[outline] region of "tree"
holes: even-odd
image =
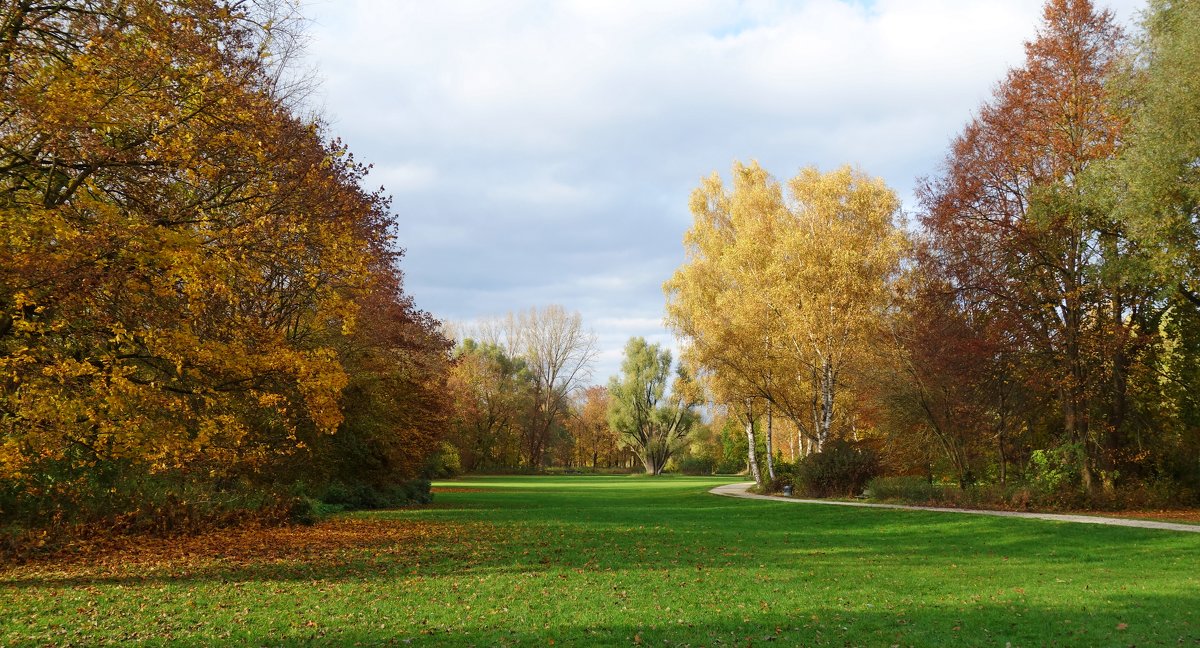
[[[590,376],[591,367],[597,352],[595,336],[583,330],[581,317],[578,313],[568,314],[561,306],[552,305],[542,309],[533,308],[516,316],[509,315],[510,344],[516,347],[527,364],[532,380],[532,406],[529,423],[524,430],[524,451],[529,466],[537,470],[542,466],[547,448],[556,430],[564,425],[569,396],[583,386]]]
[[[1078,448],[1084,486],[1092,489],[1097,468],[1109,474],[1128,421],[1128,376],[1138,341],[1135,330],[1149,305],[1149,290],[1129,278],[1128,269],[1137,262],[1138,250],[1127,243],[1124,231],[1109,209],[1095,201],[1085,182],[1092,166],[1114,154],[1124,120],[1109,108],[1108,80],[1122,37],[1109,12],[1097,12],[1089,0],[1050,0],[1037,38],[1026,44],[1026,65],[1012,71],[953,144],[941,176],[918,190],[924,211],[921,218],[943,267],[938,272],[971,308],[989,311],[1002,336],[1020,348],[1022,373],[1033,390],[1054,394],[1060,442]]]
[[[618,462],[618,435],[610,426],[608,420],[608,411],[610,404],[609,391],[603,386],[592,386],[582,391],[569,426],[574,438],[579,465],[590,465],[594,469],[602,462],[609,467]]]
[[[757,165],[733,167],[733,191],[727,191],[717,175],[706,179],[692,195],[693,226],[685,236],[687,260],[664,286],[667,297],[667,323],[686,340],[685,355],[722,403],[751,412],[757,400],[787,416],[815,451],[832,436],[852,428],[852,412],[839,419],[839,392],[846,384],[857,353],[881,334],[890,298],[889,280],[896,274],[907,243],[894,222],[900,201],[883,183],[847,166],[824,175],[814,168],[804,169],[784,188]]]
[[[1200,406],[1195,385],[1200,384],[1200,189],[1200,74],[1195,63],[1200,57],[1200,3],[1193,0],[1153,0],[1144,18],[1144,32],[1134,56],[1116,80],[1125,93],[1119,105],[1129,110],[1130,120],[1116,161],[1099,176],[1103,187],[1110,184],[1115,210],[1130,239],[1148,258],[1149,270],[1138,279],[1159,289],[1161,316],[1146,323],[1155,347],[1135,370],[1141,372],[1139,414],[1154,422],[1135,437],[1139,450],[1150,447],[1151,475],[1167,477],[1195,488],[1200,481]]]
[[[642,461],[648,474],[659,475],[673,455],[681,449],[696,418],[692,408],[694,403],[684,399],[686,376],[681,370],[676,373],[675,383],[668,396],[667,390],[671,374],[672,359],[670,352],[655,344],[648,344],[643,338],[634,337],[626,344],[621,377],[612,377],[608,389],[610,396],[608,415],[609,424],[635,452]]]
[[[490,343],[481,344],[470,338],[461,341],[455,352],[455,358],[450,374],[449,389],[455,404],[451,438],[458,449],[464,470],[471,471],[489,467],[515,468],[520,462],[522,429],[532,404],[532,381],[523,359],[509,357],[501,347]]]
[[[415,309],[402,290],[387,196],[360,188],[366,171],[316,120],[298,117],[287,103],[280,68],[269,59],[282,41],[277,2],[78,0],[48,3],[11,0],[0,15],[0,374],[0,480],[10,479],[25,493],[40,479],[60,490],[112,486],[99,477],[135,482],[143,475],[199,480],[216,485],[278,481],[304,473],[329,435],[355,429],[392,463],[392,477],[412,472],[437,432],[446,347],[428,316]],[[342,399],[369,393],[365,400],[404,409],[387,415],[370,407],[347,418]]]
[[[1152,253],[1161,284],[1177,290],[1194,306],[1200,309],[1200,166],[1196,162],[1200,157],[1200,71],[1195,64],[1200,53],[1200,4],[1194,0],[1153,0],[1150,4],[1138,58],[1122,80],[1130,89],[1129,103],[1134,107],[1114,179],[1123,196],[1117,208],[1132,237]]]
[[[892,320],[894,343],[880,346],[892,357],[882,355],[871,375],[871,399],[877,403],[893,468],[901,472],[919,471],[931,475],[939,453],[959,484],[965,488],[987,471],[982,458],[995,448],[1000,482],[1004,484],[1015,432],[1023,426],[1025,391],[1010,365],[1016,351],[1008,346],[988,311],[957,300],[948,283],[934,275],[938,266],[924,249],[909,273],[900,311]]]
[[[307,442],[314,448],[313,457],[306,457],[295,478],[312,482],[316,473],[349,485],[367,485],[385,494],[406,481],[421,476],[431,456],[440,450],[452,417],[451,391],[447,384],[450,341],[440,335],[436,321],[428,314],[417,310],[400,289],[398,272],[382,274],[375,290],[361,299],[355,329],[337,342],[338,354],[349,380],[342,396],[343,421],[334,435],[319,435]]]

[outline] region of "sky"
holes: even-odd
[[[826,170],[850,163],[887,181],[913,213],[912,189],[920,177],[935,175],[951,141],[1008,70],[1023,63],[1023,42],[1034,37],[1041,17],[1042,0],[544,0],[306,0],[303,11],[309,21],[306,63],[320,83],[311,100],[359,161],[375,165],[366,182],[391,194],[407,290],[421,309],[456,325],[555,303],[582,314],[584,326],[596,332],[599,350],[591,381],[602,384],[619,371],[623,346],[632,335],[678,350],[676,337],[663,326],[663,283],[684,260],[682,236],[692,223],[687,200],[702,178],[717,172],[727,179],[734,160],[756,161],[781,180],[812,164]],[[1132,26],[1145,3],[1140,0],[1106,2],[1122,25]]]

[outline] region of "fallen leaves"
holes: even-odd
[[[39,557],[23,565],[0,569],[0,581],[57,580],[159,576],[186,577],[199,570],[218,568],[228,572],[261,565],[284,563],[302,564],[311,571],[343,566],[355,560],[386,560],[416,565],[436,559],[455,558],[470,560],[479,558],[487,553],[495,533],[491,526],[480,523],[452,523],[416,520],[341,518],[309,526],[260,527],[254,526],[216,530],[193,536],[170,538],[144,537],[121,537],[69,547],[54,554]]]

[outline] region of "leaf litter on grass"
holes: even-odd
[[[293,565],[316,573],[353,566],[353,563],[411,565],[449,560],[468,563],[483,559],[494,544],[495,531],[492,525],[477,521],[463,522],[384,518],[343,517],[308,526],[297,525],[274,527],[251,526],[214,530],[193,536],[171,537],[120,537],[75,544],[49,555],[39,556],[19,565],[0,566],[0,585],[36,581],[166,577],[179,578],[215,570],[231,575],[266,565]]]

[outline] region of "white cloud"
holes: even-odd
[[[557,2],[530,0],[429,2],[386,0],[309,0],[313,27],[310,59],[325,79],[322,95],[336,130],[362,160],[377,164],[369,183],[385,185],[394,195],[409,290],[421,306],[444,318],[463,319],[556,302],[580,311],[601,336],[604,351],[597,381],[616,371],[621,347],[631,334],[674,344],[661,325],[662,283],[682,259],[681,237],[689,223],[687,196],[703,175],[728,170],[732,160],[756,158],[780,177],[812,163],[828,169],[852,161],[907,195],[916,177],[934,173],[951,139],[1009,68],[1023,61],[1022,43],[1034,35],[1041,13],[1041,0],[576,0]],[[1127,24],[1143,2],[1119,0],[1116,16]]]
[[[406,193],[428,189],[438,180],[438,173],[436,168],[430,165],[418,163],[383,164],[372,168],[369,177],[370,183],[382,183],[392,193]]]
[[[557,206],[581,205],[587,203],[593,194],[588,188],[575,184],[571,184],[550,179],[534,179],[530,180],[522,180],[509,184],[498,184],[487,189],[486,194],[489,199],[528,205]]]

